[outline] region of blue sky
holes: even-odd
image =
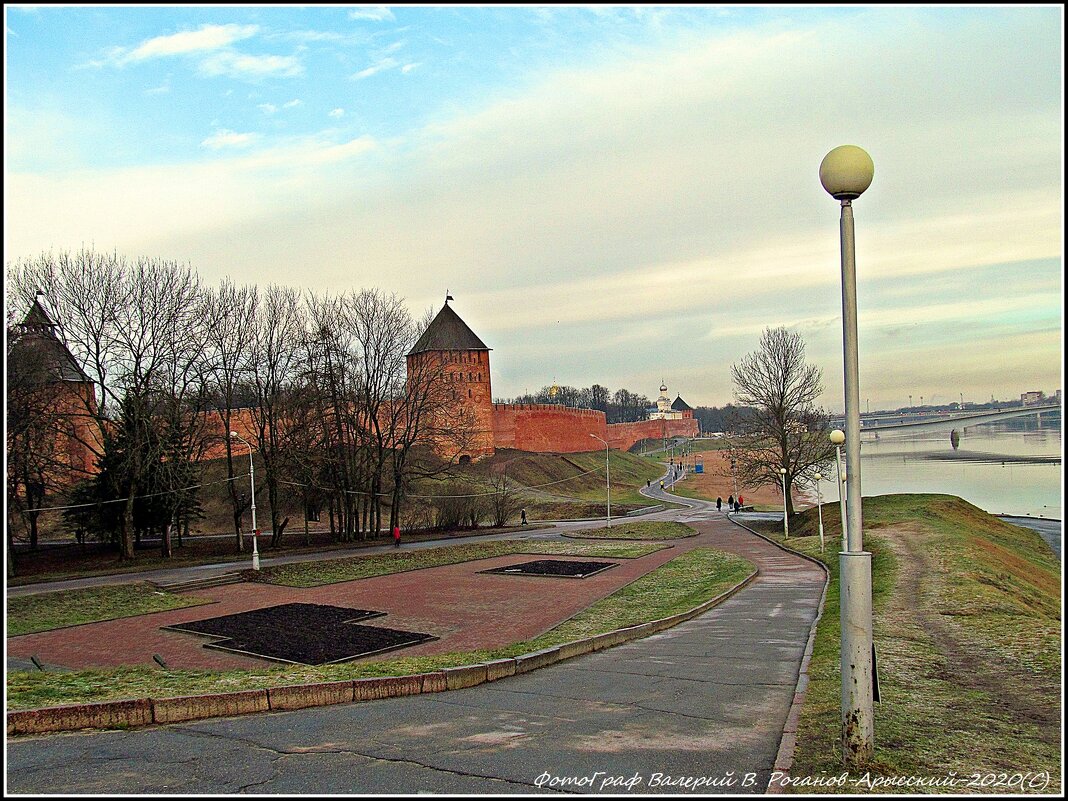
[[[693,405],[730,401],[729,365],[756,347],[762,327],[783,325],[800,332],[824,375],[826,406],[842,408],[838,206],[818,185],[818,163],[838,144],[862,145],[877,165],[873,185],[856,203],[862,393],[874,407],[904,405],[909,394],[934,401],[981,400],[1061,387],[1063,334],[1063,11],[1058,7],[939,7],[521,6],[6,8],[5,260],[83,246],[190,262],[207,282],[277,283],[334,292],[376,286],[403,296],[417,315],[452,291],[457,311],[493,349],[494,395],[507,397],[551,383],[622,386],[654,396],[662,378]]]

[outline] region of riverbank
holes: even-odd
[[[875,756],[866,769],[872,777],[914,776],[959,777],[961,784],[931,786],[924,790],[942,793],[1059,793],[1061,782],[1061,567],[1036,533],[1005,522],[954,496],[930,495],[888,495],[864,499],[865,549],[872,552],[874,622],[881,700],[875,707]],[[838,560],[835,547],[819,552],[816,513],[812,509],[793,518],[788,546],[822,560],[833,573],[809,668],[810,682],[798,725],[793,777],[841,775],[840,722],[841,685]],[[967,787],[969,777],[989,775],[1037,777],[1037,784]],[[858,792],[856,784],[837,788],[824,786],[792,787],[796,792]],[[783,532],[775,523],[750,524],[779,542]],[[824,507],[824,525],[839,526],[836,505]]]

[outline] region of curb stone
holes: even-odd
[[[701,614],[726,600],[749,584],[760,572],[756,570],[733,587],[690,610],[661,619],[596,635],[511,658],[406,676],[357,679],[349,681],[284,686],[238,692],[156,699],[149,698],[52,707],[7,712],[7,734],[39,734],[90,728],[122,728],[216,717],[226,717],[275,710],[281,711],[466,688],[505,677],[525,673],[571,658],[640,638],[667,629]]]

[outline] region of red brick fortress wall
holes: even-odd
[[[608,441],[605,413],[597,410],[579,409],[550,404],[497,404],[493,405],[493,430],[495,447],[532,452],[557,453],[571,453],[598,450],[605,446],[589,435],[593,434]]]
[[[654,439],[678,436],[695,437],[699,432],[698,421],[692,417],[674,420],[650,420],[641,422],[612,424],[607,426],[608,438],[611,447],[621,450],[627,450],[637,442],[643,439]]]

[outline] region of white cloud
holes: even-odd
[[[465,318],[487,342],[513,345],[494,354],[500,364],[559,321],[560,348],[521,366],[530,383],[550,369],[569,371],[582,361],[613,366],[599,381],[639,388],[629,377],[659,366],[690,370],[699,389],[679,388],[690,403],[723,401],[724,368],[753,346],[766,325],[794,325],[813,337],[812,353],[826,368],[825,386],[839,388],[838,206],[819,187],[817,168],[828,149],[848,141],[868,148],[877,164],[874,185],[855,205],[859,279],[925,289],[936,276],[974,271],[980,266],[1062,258],[1062,131],[1057,38],[1019,25],[917,26],[890,36],[876,11],[818,27],[733,33],[655,53],[629,52],[614,63],[530,77],[528,83],[396,140],[307,141],[206,165],[118,174],[11,177],[7,221],[10,249],[32,242],[108,242],[191,259],[210,281],[225,271],[242,280],[287,283],[336,291],[377,284],[406,297],[414,310],[439,301],[439,287],[465,296]],[[944,296],[925,310],[883,297],[879,310],[861,319],[868,332],[936,319],[943,325],[986,324],[1003,312],[1020,316],[1043,296],[1015,285],[1011,268],[1004,279],[1005,304]],[[947,364],[979,381],[992,364],[1010,367],[1023,361],[982,331],[960,345],[983,354],[985,361],[943,358],[939,344],[918,343],[909,363]],[[654,342],[639,356],[606,346],[648,330],[680,333],[669,350]],[[1035,335],[1026,368],[1060,361],[1055,337]],[[892,363],[885,351],[864,350],[862,371]],[[857,51],[866,57],[844,74],[840,64]],[[381,60],[352,78],[399,66]],[[315,271],[294,272],[294,253]],[[494,385],[500,394],[516,394],[523,386]],[[203,185],[213,186],[212,202],[203,204]],[[294,219],[294,195],[307,201]]]
[[[258,104],[257,108],[269,115],[278,112],[278,107],[273,104],[269,103]]]
[[[367,68],[350,76],[351,79],[358,80],[372,76],[381,71],[391,69],[397,66],[399,62],[392,58],[384,58]]]
[[[216,131],[213,135],[205,139],[201,142],[201,146],[215,150],[231,147],[246,147],[254,143],[258,137],[258,134],[252,133],[239,133],[226,129],[222,129]]]
[[[336,108],[329,112],[328,116],[332,118],[340,118],[345,115],[344,109],[340,108]]]
[[[204,75],[213,77],[223,75],[236,78],[256,78],[270,76],[290,77],[302,75],[305,69],[297,58],[288,56],[267,55],[257,56],[225,51],[206,57],[199,65],[200,72]]]
[[[287,109],[296,107],[302,105],[302,100],[298,99],[294,99],[287,102],[282,107]]]
[[[388,6],[380,5],[375,6],[364,6],[349,11],[348,15],[350,19],[357,20],[384,21],[394,21],[395,17]]]
[[[131,50],[117,49],[112,52],[111,59],[121,64],[154,58],[221,49],[237,41],[252,37],[259,31],[258,26],[252,25],[243,26],[234,24],[227,25],[204,25],[196,31],[185,31],[174,34],[155,37],[147,40]]]
[[[401,71],[403,74],[407,74],[422,65],[419,62],[405,64],[401,67]]]

